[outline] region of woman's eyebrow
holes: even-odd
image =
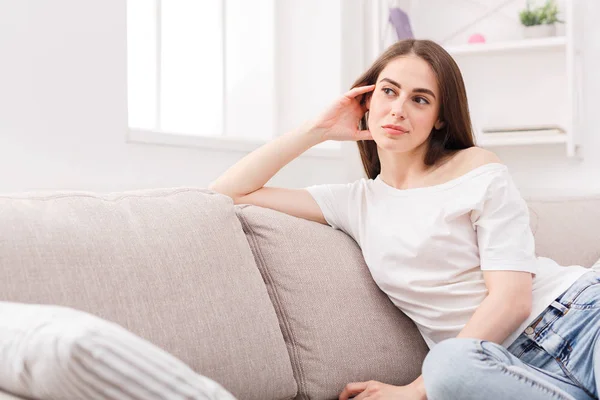
[[[429,94],[430,95],[435,99],[436,97],[432,90],[424,88],[416,88],[412,90],[414,91],[412,92]],[[395,81],[389,78],[382,78],[379,82],[386,81],[399,88],[401,88],[401,85]]]

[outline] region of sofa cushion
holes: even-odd
[[[191,398],[201,400],[235,400],[233,396],[214,381],[196,373],[178,359],[117,325],[83,312],[63,307],[0,302],[0,388],[31,398],[52,400],[93,398],[114,399],[176,399]]]
[[[76,192],[45,194],[0,195],[0,288],[0,301],[63,305],[85,311],[118,324],[169,352],[199,373],[217,381],[238,398],[262,400],[293,397],[297,390],[283,337],[272,305],[230,198],[203,189],[179,188],[107,194]]]
[[[373,281],[357,244],[348,235],[324,225],[293,217],[277,211],[250,205],[237,205],[236,209],[276,310],[289,352],[298,386],[298,399],[317,399],[336,398],[347,383],[355,381],[377,380],[391,384],[407,384],[419,376],[422,362],[427,352],[427,347],[412,321],[397,309]]]
[[[563,266],[578,265],[590,268],[600,256],[600,196],[577,197],[557,196],[533,196],[527,198],[530,211],[530,220],[535,239],[537,255],[553,259]]]

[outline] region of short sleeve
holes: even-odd
[[[520,194],[507,169],[503,168],[494,173],[480,201],[471,214],[471,218],[477,237],[482,270],[500,270],[529,272],[535,274],[537,270],[537,258],[535,254],[535,246],[533,234],[530,227],[528,206]]]
[[[332,227],[348,234],[356,240],[357,238],[355,207],[357,204],[358,188],[359,182],[342,184],[326,184],[310,186],[305,188],[313,197],[319,206],[327,223]]]

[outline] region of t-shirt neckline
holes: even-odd
[[[447,189],[467,180],[491,170],[500,169],[505,169],[507,168],[505,164],[494,162],[495,163],[490,163],[477,167],[462,175],[440,184],[415,188],[399,189],[387,184],[382,180],[380,175],[377,176],[374,181],[381,189],[388,193],[396,196],[400,196],[430,192]]]

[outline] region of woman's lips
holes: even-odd
[[[382,127],[386,132],[387,133],[391,135],[402,135],[408,132],[402,128],[388,125],[386,125]]]

